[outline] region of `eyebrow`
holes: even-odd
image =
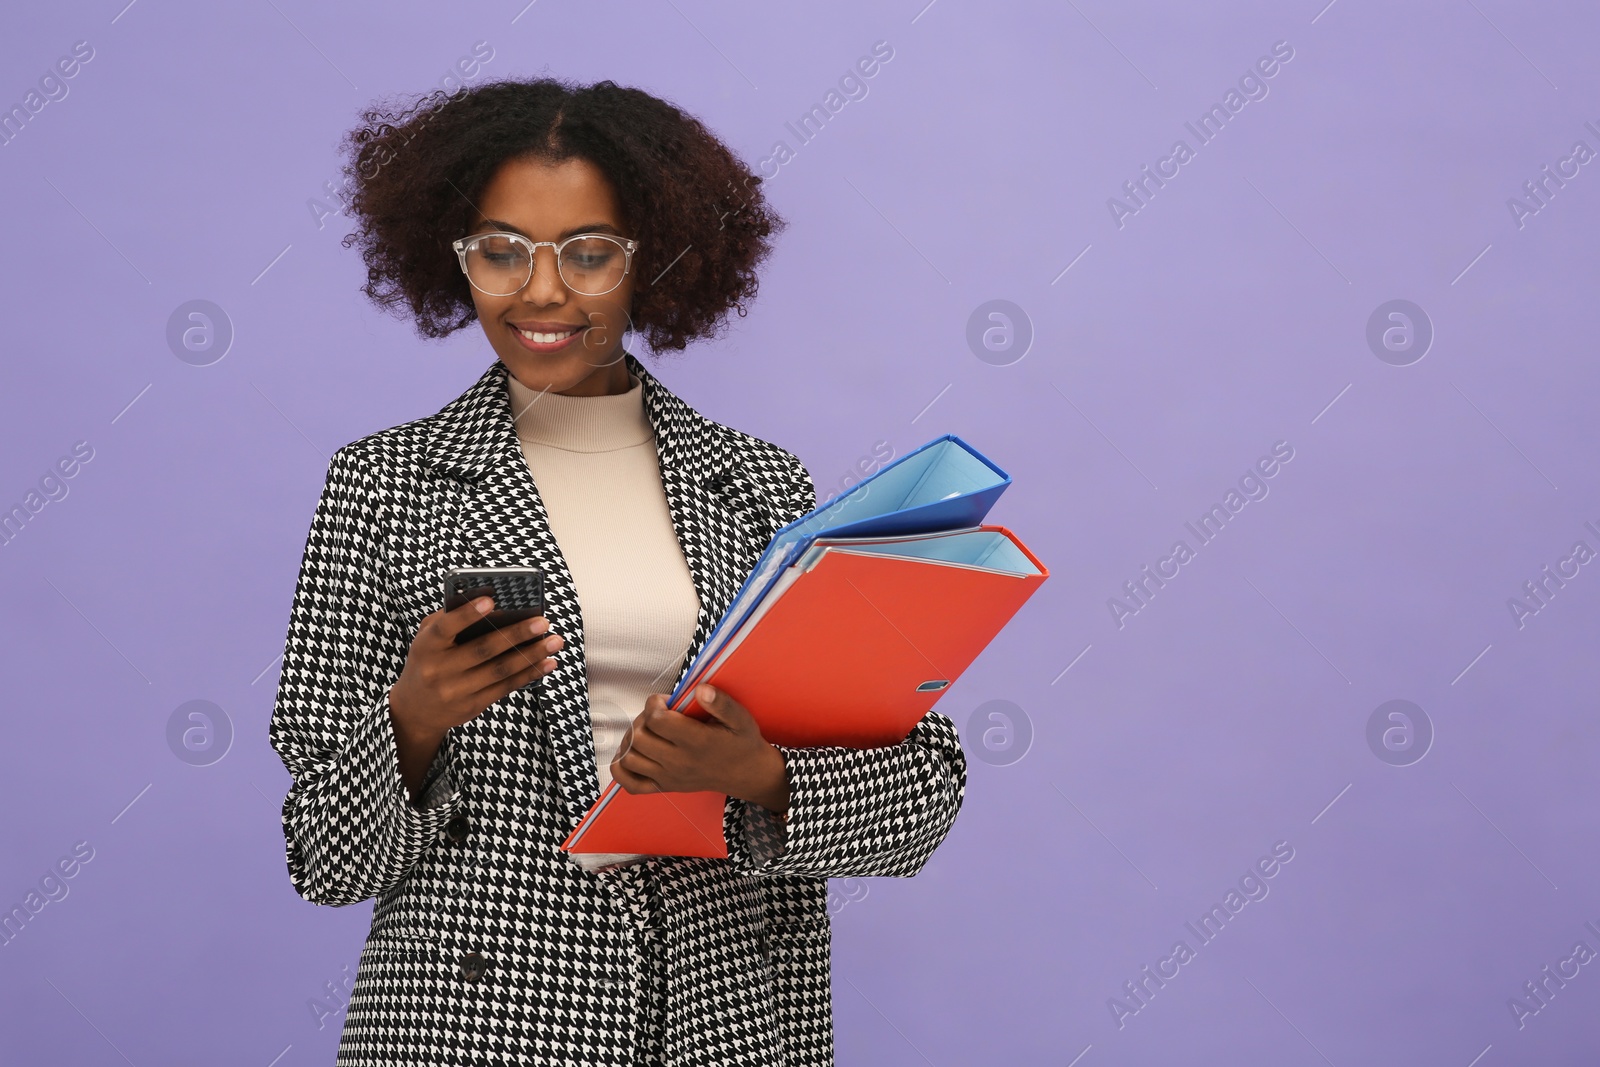
[[[558,240],[563,240],[578,233],[599,232],[622,236],[621,231],[613,224],[602,222],[591,222],[567,230],[558,235]],[[485,218],[475,229],[475,232],[485,227],[490,227],[497,230],[512,232],[532,239],[531,235],[520,228],[503,220]]]

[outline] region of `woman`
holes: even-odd
[[[290,877],[301,897],[333,906],[377,898],[345,1018],[338,1064],[832,1064],[827,878],[917,873],[947,833],[964,796],[965,762],[952,721],[930,711],[902,744],[878,749],[792,748],[766,743],[745,707],[705,690],[714,722],[666,711],[665,701],[776,530],[817,505],[809,473],[791,452],[707,419],[674,395],[621,345],[630,327],[664,350],[710,334],[758,288],[754,270],[779,226],[750,172],[693,117],[637,89],[542,80],[493,82],[395,114],[371,109],[348,139],[351,200],[373,300],[409,312],[423,336],[442,336],[478,321],[498,359],[439,413],[368,435],[336,451],[314,515],[294,596],[270,738],[294,780],[282,810]],[[612,776],[630,791],[725,792],[726,859],[567,854],[559,846]],[[544,569],[545,617],[456,646],[487,598],[440,610],[442,573],[453,566],[534,566]],[[829,669],[826,638],[793,653]]]

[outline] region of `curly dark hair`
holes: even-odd
[[[409,311],[422,337],[445,337],[477,320],[476,308],[450,242],[468,231],[479,195],[503,161],[518,157],[560,162],[579,157],[596,166],[613,183],[630,236],[640,240],[632,316],[634,327],[653,350],[683,349],[688,341],[719,334],[731,306],[742,318],[759,285],[755,268],[773,251],[768,237],[786,225],[763,197],[760,178],[698,120],[665,100],[606,80],[586,86],[545,78],[504,78],[452,93],[437,89],[404,106],[374,104],[361,113],[362,124],[342,138],[348,210],[356,219],[357,232],[344,236],[343,246],[359,245],[368,272],[363,292],[382,308],[401,315]]]

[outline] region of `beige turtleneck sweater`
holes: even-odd
[[[625,732],[652,692],[668,693],[676,681],[695,630],[700,603],[666,504],[652,426],[645,412],[640,378],[630,374],[628,392],[587,398],[532,390],[508,374],[508,389],[518,438],[580,599],[586,667],[598,778],[602,792],[612,781],[610,767]],[[638,854],[570,854],[586,870],[640,859]]]

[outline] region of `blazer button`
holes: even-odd
[[[457,812],[447,822],[444,827],[444,836],[447,841],[453,844],[460,844],[466,840],[469,830],[469,820],[464,812]]]
[[[461,957],[458,966],[459,973],[462,979],[469,982],[475,982],[479,980],[488,968],[488,961],[483,955],[477,952],[469,952]]]

